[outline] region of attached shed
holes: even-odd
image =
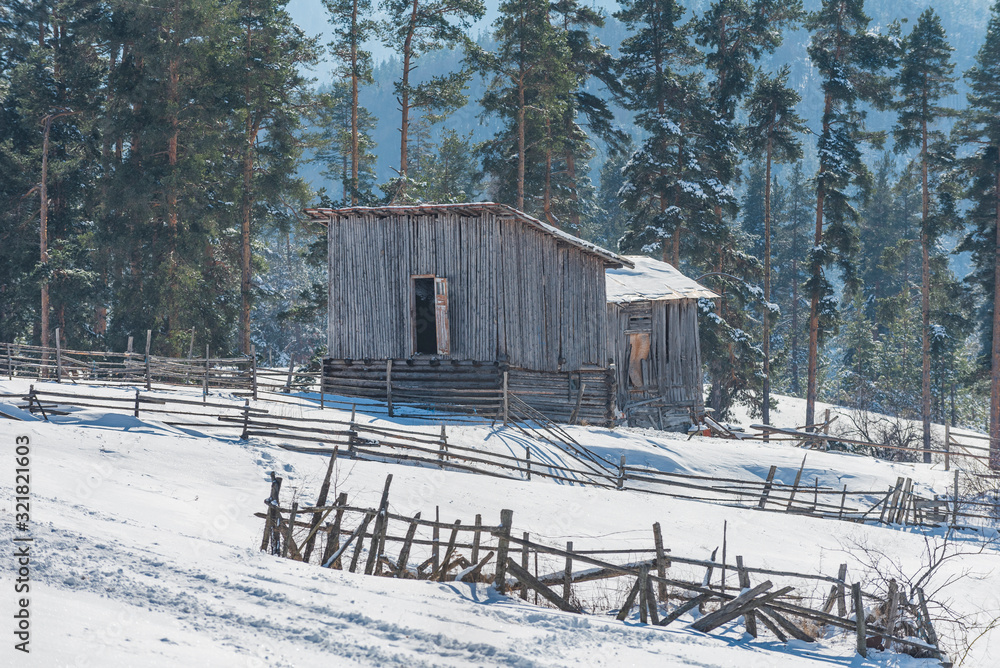
[[[306,209],[307,215],[328,225],[329,263],[328,356],[324,361],[324,388],[328,392],[430,405],[447,404],[498,412],[511,402],[524,412],[536,410],[556,421],[612,424],[617,416],[618,375],[611,360],[616,343],[608,330],[605,270],[632,267],[632,261],[565,233],[504,204],[476,203],[470,204]]]
[[[700,417],[704,411],[701,363],[698,327],[698,299],[717,298],[716,294],[681,273],[669,264],[646,257],[627,256],[630,266],[609,269],[606,274],[609,345],[613,356],[617,361],[617,403],[630,425],[674,429]]]

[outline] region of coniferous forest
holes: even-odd
[[[775,393],[807,397],[811,424],[815,401],[831,401],[919,421],[957,424],[987,430],[1000,441],[1000,225],[1000,2],[911,3],[852,0],[622,0],[603,9],[579,0],[505,0],[497,7],[475,0],[323,0],[328,36],[313,39],[294,23],[283,0],[20,0],[0,5],[0,340],[50,345],[57,327],[66,347],[122,350],[127,337],[151,329],[157,354],[187,354],[190,349],[259,355],[276,363],[322,355],[326,274],[323,232],[301,216],[302,207],[497,200],[616,251],[665,259],[722,296],[701,302],[701,331],[708,404],[723,416],[736,401],[755,406],[765,422]],[[488,8],[497,15],[487,32],[473,33]],[[331,77],[310,74],[321,60],[332,65]],[[373,44],[391,56],[376,63]]]

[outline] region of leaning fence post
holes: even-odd
[[[298,509],[298,501],[293,501],[292,507],[289,515],[284,543],[283,543],[281,556],[284,558],[288,557],[289,548],[293,540],[293,535],[294,525]]]
[[[572,567],[573,561],[571,556],[573,549],[573,542],[569,540],[566,544],[566,550],[567,554],[565,562],[562,597],[568,604],[570,600],[572,580]]]
[[[772,465],[769,470],[761,496],[758,502],[758,509],[764,509],[773,484],[773,480],[777,470],[777,466]]]
[[[852,596],[856,619],[856,645],[857,653],[866,658],[867,656],[867,638],[865,612],[861,594],[860,583],[852,583]]]
[[[151,330],[147,329],[146,345],[145,350],[145,375],[146,389],[148,392],[151,388],[150,356]]]
[[[505,592],[506,588],[505,579],[509,545],[509,539],[511,531],[513,510],[503,509],[500,515],[500,521],[498,541],[498,548],[496,573],[494,581],[494,587],[501,594]]]
[[[439,448],[439,467],[444,469],[444,464],[447,460],[447,445],[448,443],[445,425],[442,422],[441,426],[441,430]]]
[[[61,359],[61,328],[55,328],[56,354],[56,379],[57,383],[61,383],[62,374]]]

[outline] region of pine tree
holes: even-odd
[[[552,191],[553,157],[575,148],[564,142],[563,130],[568,119],[574,119],[570,101],[578,78],[570,65],[571,57],[566,33],[551,24],[549,3],[540,0],[511,0],[500,5],[501,14],[494,25],[497,47],[493,53],[478,53],[478,69],[489,77],[489,85],[481,102],[484,117],[497,116],[503,125],[495,136],[480,147],[484,170],[490,177],[491,198],[557,223],[552,210]]]
[[[302,199],[305,184],[295,176],[295,165],[300,153],[298,133],[305,120],[299,110],[304,106],[306,80],[301,73],[302,67],[317,62],[317,45],[294,24],[285,9],[286,0],[240,0],[234,8],[234,21],[239,31],[239,66],[230,70],[236,110],[229,120],[238,135],[241,148],[240,229],[240,294],[239,351],[245,355],[251,353],[251,283],[253,276],[252,228],[268,223],[275,225],[287,225],[289,211],[275,217],[273,212],[282,210],[282,201]]]
[[[970,181],[967,196],[972,204],[968,214],[972,226],[958,250],[970,252],[975,269],[969,279],[982,291],[985,300],[980,310],[980,329],[982,336],[983,365],[990,370],[990,410],[989,415],[990,467],[1000,470],[1000,309],[996,306],[1000,298],[1000,2],[993,4],[984,44],[977,54],[974,65],[965,75],[971,91],[968,95],[968,105],[957,129],[959,138],[976,152],[964,162]]]
[[[942,233],[949,231],[947,222],[932,214],[932,189],[936,173],[953,163],[953,152],[943,133],[933,128],[936,122],[955,115],[954,111],[941,105],[942,99],[955,92],[951,53],[954,49],[949,45],[940,18],[930,7],[919,18],[914,28],[904,41],[898,83],[900,96],[898,125],[893,129],[897,150],[919,147],[918,157],[921,173],[921,217],[920,240],[922,260],[921,304],[922,332],[922,380],[921,413],[923,433],[924,462],[930,464],[931,458],[931,311],[931,253]]]
[[[813,34],[808,52],[821,77],[824,100],[821,133],[818,142],[819,166],[816,178],[816,226],[813,249],[810,254],[811,275],[807,287],[810,294],[809,345],[806,409],[806,424],[814,424],[821,325],[823,319],[835,320],[836,307],[832,286],[824,271],[836,262],[842,274],[847,295],[851,296],[858,287],[853,259],[858,245],[856,228],[857,212],[851,202],[851,186],[864,190],[869,176],[859,146],[864,140],[878,139],[863,131],[864,112],[857,105],[866,102],[878,106],[887,103],[889,96],[888,80],[883,71],[894,64],[896,54],[892,34],[882,35],[869,30],[870,18],[864,13],[863,0],[823,0],[821,8],[809,15],[805,25]]]
[[[349,188],[350,196],[344,200],[353,206],[357,205],[362,191],[362,155],[365,138],[364,120],[369,113],[358,104],[359,85],[372,83],[372,61],[370,52],[361,47],[377,30],[376,22],[365,17],[371,13],[371,0],[322,0],[329,15],[329,21],[333,26],[333,39],[328,46],[337,63],[335,74],[339,79],[349,81],[350,94],[346,104],[349,111],[349,151],[346,155],[350,168]]]
[[[808,337],[808,326],[803,314],[803,295],[801,290],[807,277],[804,268],[809,247],[807,234],[811,220],[809,201],[815,199],[799,161],[794,165],[785,188],[781,190],[782,197],[775,196],[775,201],[782,205],[775,209],[775,222],[780,233],[775,235],[775,261],[773,266],[776,271],[772,284],[777,302],[787,318],[783,323],[785,345],[783,353],[787,360],[788,376],[782,384],[792,396],[801,396],[800,372],[806,362],[806,354],[803,345]]]
[[[462,135],[451,129],[445,129],[438,144],[432,146],[422,168],[418,173],[418,180],[423,182],[418,194],[423,201],[444,203],[459,203],[475,201],[481,190],[481,175],[472,144],[472,132]]]
[[[770,404],[770,351],[771,275],[771,197],[772,163],[776,161],[782,163],[799,160],[802,156],[801,143],[797,136],[806,129],[803,121],[796,113],[794,108],[801,96],[787,87],[788,70],[787,65],[772,77],[764,75],[759,76],[752,94],[746,103],[749,117],[746,131],[750,154],[755,157],[763,157],[765,165],[763,183],[764,187],[763,224],[764,291],[763,298],[765,305],[762,315],[763,332],[762,337],[763,366],[762,417],[765,424],[769,424]]]
[[[81,346],[93,343],[96,328],[90,314],[97,313],[94,276],[88,254],[87,205],[92,194],[88,187],[96,171],[96,144],[92,129],[98,111],[101,59],[90,38],[93,23],[100,16],[101,8],[45,0],[13,5],[0,22],[0,48],[4,64],[0,79],[0,160],[4,167],[0,197],[4,207],[0,217],[2,272],[3,329],[11,339],[24,335],[30,322],[33,326],[32,340],[50,346],[52,329],[59,328],[64,342],[70,339]]]
[[[346,80],[336,80],[330,91],[320,96],[321,102],[315,112],[316,124],[321,130],[315,141],[315,161],[324,166],[322,175],[333,181],[340,183],[341,195],[336,204],[343,206],[374,205],[377,198],[374,192],[376,184],[376,157],[374,153],[375,143],[372,136],[377,122],[364,106],[355,106],[353,102],[354,93],[352,83]]]
[[[414,83],[412,77],[421,56],[432,51],[445,48],[468,47],[470,42],[467,33],[472,23],[482,17],[485,11],[483,0],[429,0],[423,3],[416,0],[383,0],[382,9],[388,16],[380,25],[383,43],[400,55],[402,66],[400,77],[394,85],[401,112],[399,178],[394,194],[395,198],[405,198],[407,184],[409,127],[412,111],[419,110],[439,117],[464,105],[466,101],[464,90],[471,74],[468,69],[433,77],[420,83]]]

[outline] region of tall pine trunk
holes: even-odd
[[[1000,470],[1000,152],[992,152],[997,159],[994,196],[995,202],[996,233],[995,240],[993,313],[992,321],[991,387],[990,420],[989,418],[990,443],[989,464],[991,469]]]
[[[354,0],[352,7],[351,68],[352,99],[351,106],[351,191],[350,202],[352,206],[356,206],[358,202],[357,195],[359,184],[359,135],[358,102],[359,87],[358,76],[357,24],[358,16],[358,1]]]
[[[921,166],[922,170],[922,211],[920,240],[921,244],[922,258],[921,308],[922,316],[922,399],[921,410],[923,434],[923,460],[926,464],[931,462],[931,391],[930,373],[931,369],[930,352],[930,272],[928,226],[929,208],[928,163],[927,157],[928,139],[927,122],[923,119],[922,126]]]
[[[806,412],[805,421],[808,431],[812,431],[815,415],[815,406],[817,395],[820,288],[822,279],[822,264],[813,261],[812,273],[813,285],[810,303]],[[816,224],[814,242],[814,248],[823,245],[823,221],[826,190],[824,175],[826,171],[825,161],[821,159],[817,181],[817,193]],[[833,108],[833,97],[828,94],[825,98],[823,121],[823,136],[827,136],[830,130],[830,120]]]
[[[771,179],[773,140],[769,135],[767,142],[766,151],[765,185],[764,200],[764,295],[765,307],[762,314],[763,334],[763,388],[762,418],[765,425],[770,423],[770,330],[771,264]],[[768,440],[767,431],[763,439]]]
[[[403,47],[403,64],[401,84],[401,96],[399,100],[401,109],[400,142],[400,168],[399,172],[401,179],[400,185],[396,195],[397,198],[405,197],[407,173],[408,153],[408,132],[410,107],[409,94],[409,80],[413,50],[412,44],[417,16],[418,0],[412,0],[412,12],[408,30]]]

